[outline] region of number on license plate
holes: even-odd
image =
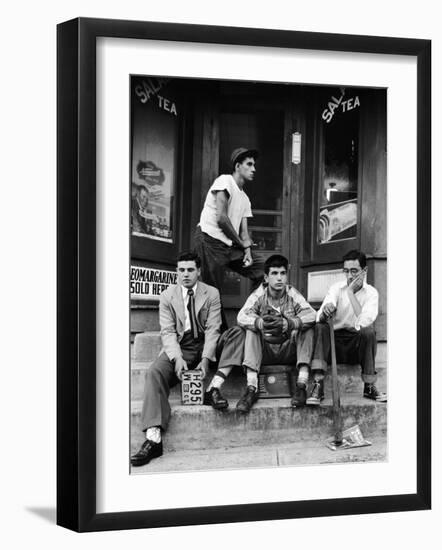
[[[185,405],[199,405],[203,403],[203,382],[201,376],[201,371],[197,370],[189,370],[183,372],[182,377],[181,387],[182,391],[182,403]]]

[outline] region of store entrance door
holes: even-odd
[[[254,243],[254,250],[266,257],[276,253],[289,257],[290,213],[290,167],[287,162],[286,146],[284,138],[286,112],[278,105],[266,105],[265,109],[259,110],[253,109],[236,111],[224,110],[219,115],[219,164],[220,173],[231,173],[231,167],[229,162],[231,151],[238,147],[256,148],[259,153],[254,181],[246,183],[244,189],[251,201],[253,216],[249,221],[250,234]],[[251,292],[251,282],[228,270],[222,290],[222,297],[225,308],[240,309]]]

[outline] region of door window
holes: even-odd
[[[321,245],[357,237],[358,223],[358,191],[359,147],[359,109],[360,101],[358,95],[342,90],[338,93],[330,95],[325,102],[327,106],[322,115],[323,149],[322,164],[320,168],[319,191],[319,204],[317,224],[317,242]]]
[[[248,220],[249,233],[254,243],[254,250],[258,251],[265,256],[282,252],[282,201],[283,179],[283,153],[284,149],[283,138],[284,119],[282,111],[267,111],[241,112],[220,112],[220,173],[232,173],[232,167],[230,163],[230,155],[235,148],[242,147],[252,148],[258,150],[259,154],[256,164],[256,173],[253,181],[246,183],[244,189],[251,201],[253,217]],[[243,303],[250,291],[250,282],[232,272],[227,272],[222,291],[224,304],[237,306]]]

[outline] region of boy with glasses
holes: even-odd
[[[307,405],[319,405],[324,397],[324,375],[330,360],[330,333],[328,323],[329,318],[333,323],[335,338],[337,363],[359,363],[362,368],[362,379],[364,383],[363,397],[380,402],[386,402],[387,398],[385,394],[378,391],[375,384],[376,380],[375,360],[377,341],[373,324],[378,314],[378,291],[373,287],[365,282],[366,270],[366,255],[358,250],[352,250],[343,257],[343,271],[346,277],[346,281],[333,284],[330,288],[317,314],[317,323],[315,327],[315,346],[311,366],[314,382],[310,395],[307,399]]]

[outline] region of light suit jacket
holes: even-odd
[[[172,285],[160,295],[159,317],[163,350],[171,361],[183,356],[179,343],[183,337],[185,329],[185,306],[180,285]],[[221,318],[221,309],[220,296],[217,289],[198,281],[195,297],[195,310],[199,331],[204,333],[204,345],[202,356],[214,362],[217,342],[220,334]]]

